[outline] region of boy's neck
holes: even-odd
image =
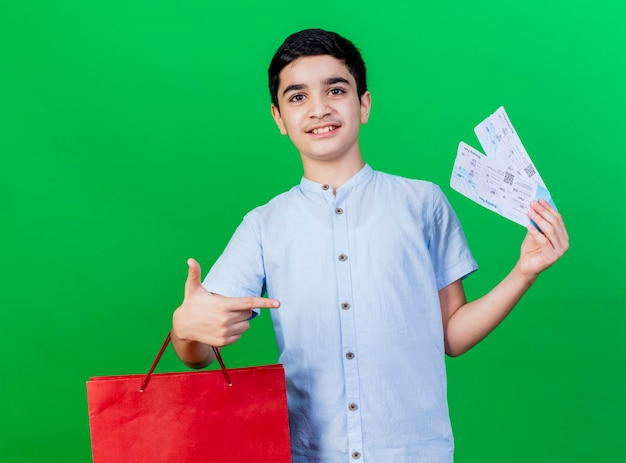
[[[328,184],[332,187],[334,192],[339,188],[347,181],[359,172],[365,164],[360,154],[358,156],[344,157],[332,160],[318,161],[313,161],[310,159],[303,159],[303,163],[304,177],[316,183]]]

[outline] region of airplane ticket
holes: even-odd
[[[523,226],[527,226],[530,222],[528,215],[530,201],[536,198],[538,185],[523,178],[509,166],[497,160],[485,156],[461,141],[459,146],[450,184],[453,189],[479,204]]]

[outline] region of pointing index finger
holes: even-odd
[[[256,308],[280,308],[280,302],[276,299],[261,297],[236,297],[231,299],[232,304],[231,306],[233,310],[248,310]]]

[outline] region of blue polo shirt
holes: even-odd
[[[293,463],[380,463],[453,462],[453,441],[447,405],[443,334],[438,291],[477,269],[458,220],[440,188],[428,182],[407,179],[374,171],[367,165],[333,194],[332,188],[303,178],[299,185],[248,213],[203,283],[209,291],[229,296],[257,296],[266,291],[268,296],[282,301],[279,309],[271,310],[279,354],[286,371]]]

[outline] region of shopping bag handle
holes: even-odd
[[[152,374],[160,360],[164,352],[171,340],[171,332],[169,332],[150,369],[145,377],[139,392],[143,392],[147,386],[147,385]],[[232,386],[232,383],[228,374],[227,370],[220,353],[219,349],[215,346],[211,346],[214,353],[220,365],[223,374],[229,386]]]

